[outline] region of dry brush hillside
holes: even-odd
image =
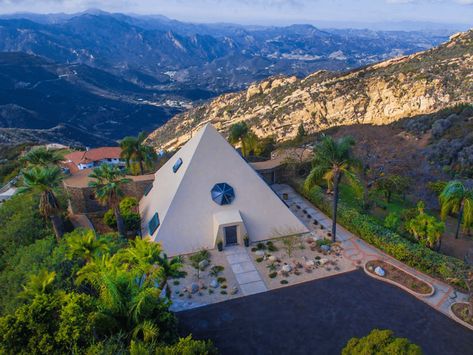
[[[364,124],[382,125],[391,123],[404,118],[422,114],[428,114],[459,103],[471,103],[473,99],[473,30],[452,36],[449,41],[433,49],[412,55],[394,59],[345,73],[317,72],[303,79],[292,77],[274,77],[250,86],[246,91],[223,95],[208,103],[176,116],[163,126],[150,134],[149,141],[157,147],[172,149],[187,141],[196,129],[207,122],[212,122],[220,131],[226,131],[235,122],[246,121],[259,136],[264,137],[274,135],[279,141],[295,136],[299,125],[302,121],[307,131],[314,132],[341,125]]]

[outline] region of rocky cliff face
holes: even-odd
[[[335,126],[357,124],[385,125],[412,116],[431,113],[456,104],[473,102],[473,30],[469,31],[452,36],[449,41],[433,49],[412,55],[394,59],[343,74],[319,71],[301,80],[294,77],[274,77],[250,86],[246,91],[221,96],[206,104],[176,116],[149,136],[149,141],[156,146],[167,149],[176,148],[189,139],[196,130],[205,123],[210,122],[225,133],[232,124],[245,120],[260,137],[273,136],[278,140],[284,140],[295,136],[300,123],[304,124],[306,131],[314,132]]]

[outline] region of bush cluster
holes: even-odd
[[[342,203],[339,203],[338,210],[338,220],[342,225],[365,241],[402,262],[410,266],[428,274],[441,279],[448,283],[464,288],[465,287],[456,270],[462,269],[464,263],[460,260],[455,258],[440,254],[422,245],[410,241],[389,229],[381,225],[371,216],[364,214],[353,208],[348,207]],[[328,215],[331,216],[331,207],[328,201],[324,197],[322,189],[319,186],[315,186],[308,191],[299,190],[304,196]]]

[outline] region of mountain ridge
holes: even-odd
[[[260,137],[273,136],[279,141],[291,138],[296,135],[298,126],[303,123],[307,132],[317,132],[334,126],[354,124],[388,124],[410,116],[431,113],[455,104],[470,103],[473,99],[473,30],[451,36],[450,40],[435,48],[407,56],[396,58],[339,74],[334,72],[318,71],[302,79],[294,77],[274,77],[252,85],[245,91],[220,96],[208,103],[176,116],[149,136],[149,141],[157,147],[168,149],[174,149],[191,137],[193,131],[208,122],[213,123],[220,131],[227,132],[231,124],[245,120]]]

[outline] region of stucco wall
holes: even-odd
[[[74,187],[66,185],[65,186],[69,199],[69,204],[71,212],[75,214],[85,214],[90,213],[105,212],[108,208],[99,204],[94,195],[92,187]],[[146,187],[152,183],[152,180],[145,180],[141,181],[133,181],[127,184],[122,187],[125,196],[129,196],[134,197],[140,200],[144,194]]]

